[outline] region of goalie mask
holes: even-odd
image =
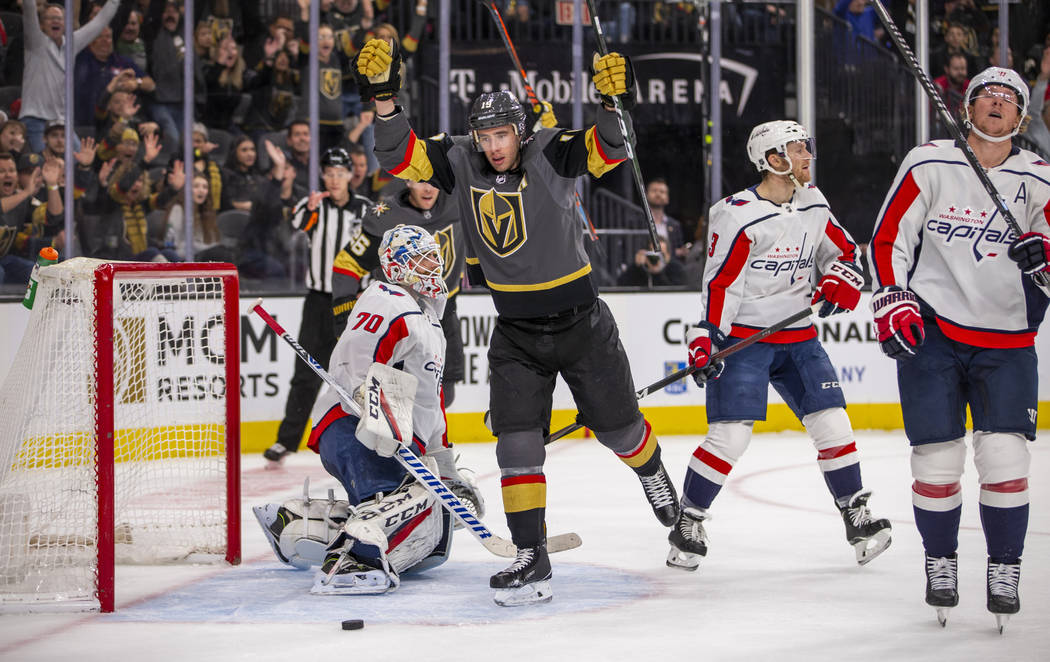
[[[964,106],[965,110],[965,125],[983,139],[987,141],[996,143],[1008,140],[1018,133],[1025,124],[1029,102],[1029,90],[1027,85],[1018,73],[1010,69],[998,67],[989,67],[972,78],[966,90]],[[1017,126],[1007,135],[996,137],[989,136],[975,127],[972,122],[970,115],[970,108],[978,96],[994,96],[1017,107],[1019,112],[1019,120]],[[1001,90],[992,89],[988,86],[1002,86],[1010,89],[1015,93],[1016,99]]]
[[[815,141],[804,127],[796,122],[788,120],[776,120],[757,125],[752,131],[747,142],[746,148],[748,156],[759,172],[767,171],[779,175],[791,175],[794,165],[791,158],[787,152],[787,146],[794,142],[803,142],[812,159],[816,159],[816,150]],[[768,160],[767,155],[771,149],[788,162],[787,168],[782,171],[774,170]]]
[[[519,144],[526,138],[526,113],[519,101],[507,90],[483,93],[474,101],[468,121],[469,127],[475,150],[480,152],[484,151],[481,147],[479,130],[511,125],[519,139]]]
[[[436,299],[447,296],[448,292],[443,276],[444,265],[440,246],[427,231],[417,226],[409,225],[399,225],[385,233],[378,249],[381,269],[390,282],[407,286],[425,297]]]

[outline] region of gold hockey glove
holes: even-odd
[[[596,52],[593,57],[591,71],[593,81],[597,90],[602,96],[602,103],[610,107],[614,106],[612,96],[619,96],[624,109],[629,109],[634,106],[635,98],[634,88],[635,80],[633,65],[628,57],[613,52],[601,57]]]
[[[389,42],[379,39],[370,39],[354,59],[353,68],[362,100],[389,100],[395,97],[402,85],[401,75],[402,67],[400,50],[396,42]]]

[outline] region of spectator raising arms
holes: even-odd
[[[25,66],[21,112],[21,118],[27,129],[27,138],[32,152],[40,152],[43,148],[43,133],[47,121],[64,118],[65,62],[64,8],[60,5],[48,4],[38,18],[37,13],[38,0],[23,0],[23,26],[25,37]],[[73,50],[78,53],[97,37],[112,19],[117,11],[120,0],[108,0],[100,12],[88,23],[73,33]]]

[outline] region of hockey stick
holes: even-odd
[[[806,309],[800,311],[718,352],[711,357],[710,363],[721,360],[752,345],[777,332],[782,330],[812,314],[816,314],[823,301]],[[698,370],[692,365],[675,372],[645,387],[636,393],[636,397],[640,400],[650,394],[660,390],[675,382],[691,375]],[[557,440],[583,427],[580,423],[576,423],[565,427],[551,434],[545,441],[545,445]]]
[[[515,47],[511,39],[502,16],[494,1],[478,0],[489,12],[497,26],[506,50],[514,65],[521,80],[527,99],[535,113],[539,114],[543,112],[543,107],[528,79],[523,65],[518,55]],[[591,241],[598,241],[597,234],[584,209],[578,192],[574,192],[576,206],[589,226]]]
[[[534,112],[539,113],[543,110],[537,95],[528,80],[523,65],[511,40],[501,14],[494,1],[478,0],[487,9],[498,28],[502,41],[520,76],[528,100]]]
[[[401,445],[393,457],[457,519],[461,522],[484,547],[497,556],[512,558],[516,556],[516,547],[512,542],[494,534],[470,512],[464,504],[405,446]],[[268,326],[291,346],[299,357],[311,367],[317,375],[337,393],[345,406],[356,416],[361,417],[361,408],[353,398],[286,330],[264,309],[260,297],[249,309],[258,315]],[[579,547],[583,543],[576,533],[568,533],[547,538],[547,551],[553,553]]]
[[[911,72],[937,109],[938,114],[950,133],[956,145],[961,151],[1010,229],[1019,236],[1025,233],[1007,206],[1004,199],[995,187],[959,128],[955,120],[947,109],[940,95],[922,68],[891,17],[880,0],[868,0],[872,6],[889,33],[894,44]],[[1032,276],[1036,283],[1044,287],[1050,286],[1050,274],[1038,272]]]
[[[635,150],[627,127],[628,111],[624,109],[619,96],[612,96],[614,107],[627,155],[630,162],[636,187],[640,197],[652,243],[652,250],[649,255],[661,255],[661,245],[652,212],[647,198],[645,186]],[[592,26],[595,32],[599,54],[605,57],[609,52],[596,9],[595,0],[586,0]]]

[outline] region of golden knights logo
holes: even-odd
[[[455,226],[451,224],[444,228],[433,232],[433,237],[438,244],[443,262],[443,278],[447,281],[455,265],[456,258],[455,249],[454,234]]]
[[[320,71],[320,90],[323,95],[330,99],[335,99],[341,97],[341,72],[339,69],[325,68]]]
[[[486,245],[499,256],[504,257],[511,255],[524,244],[527,239],[524,218],[523,200],[520,192],[498,192],[493,189],[483,190],[471,187],[471,205],[479,235]]]

